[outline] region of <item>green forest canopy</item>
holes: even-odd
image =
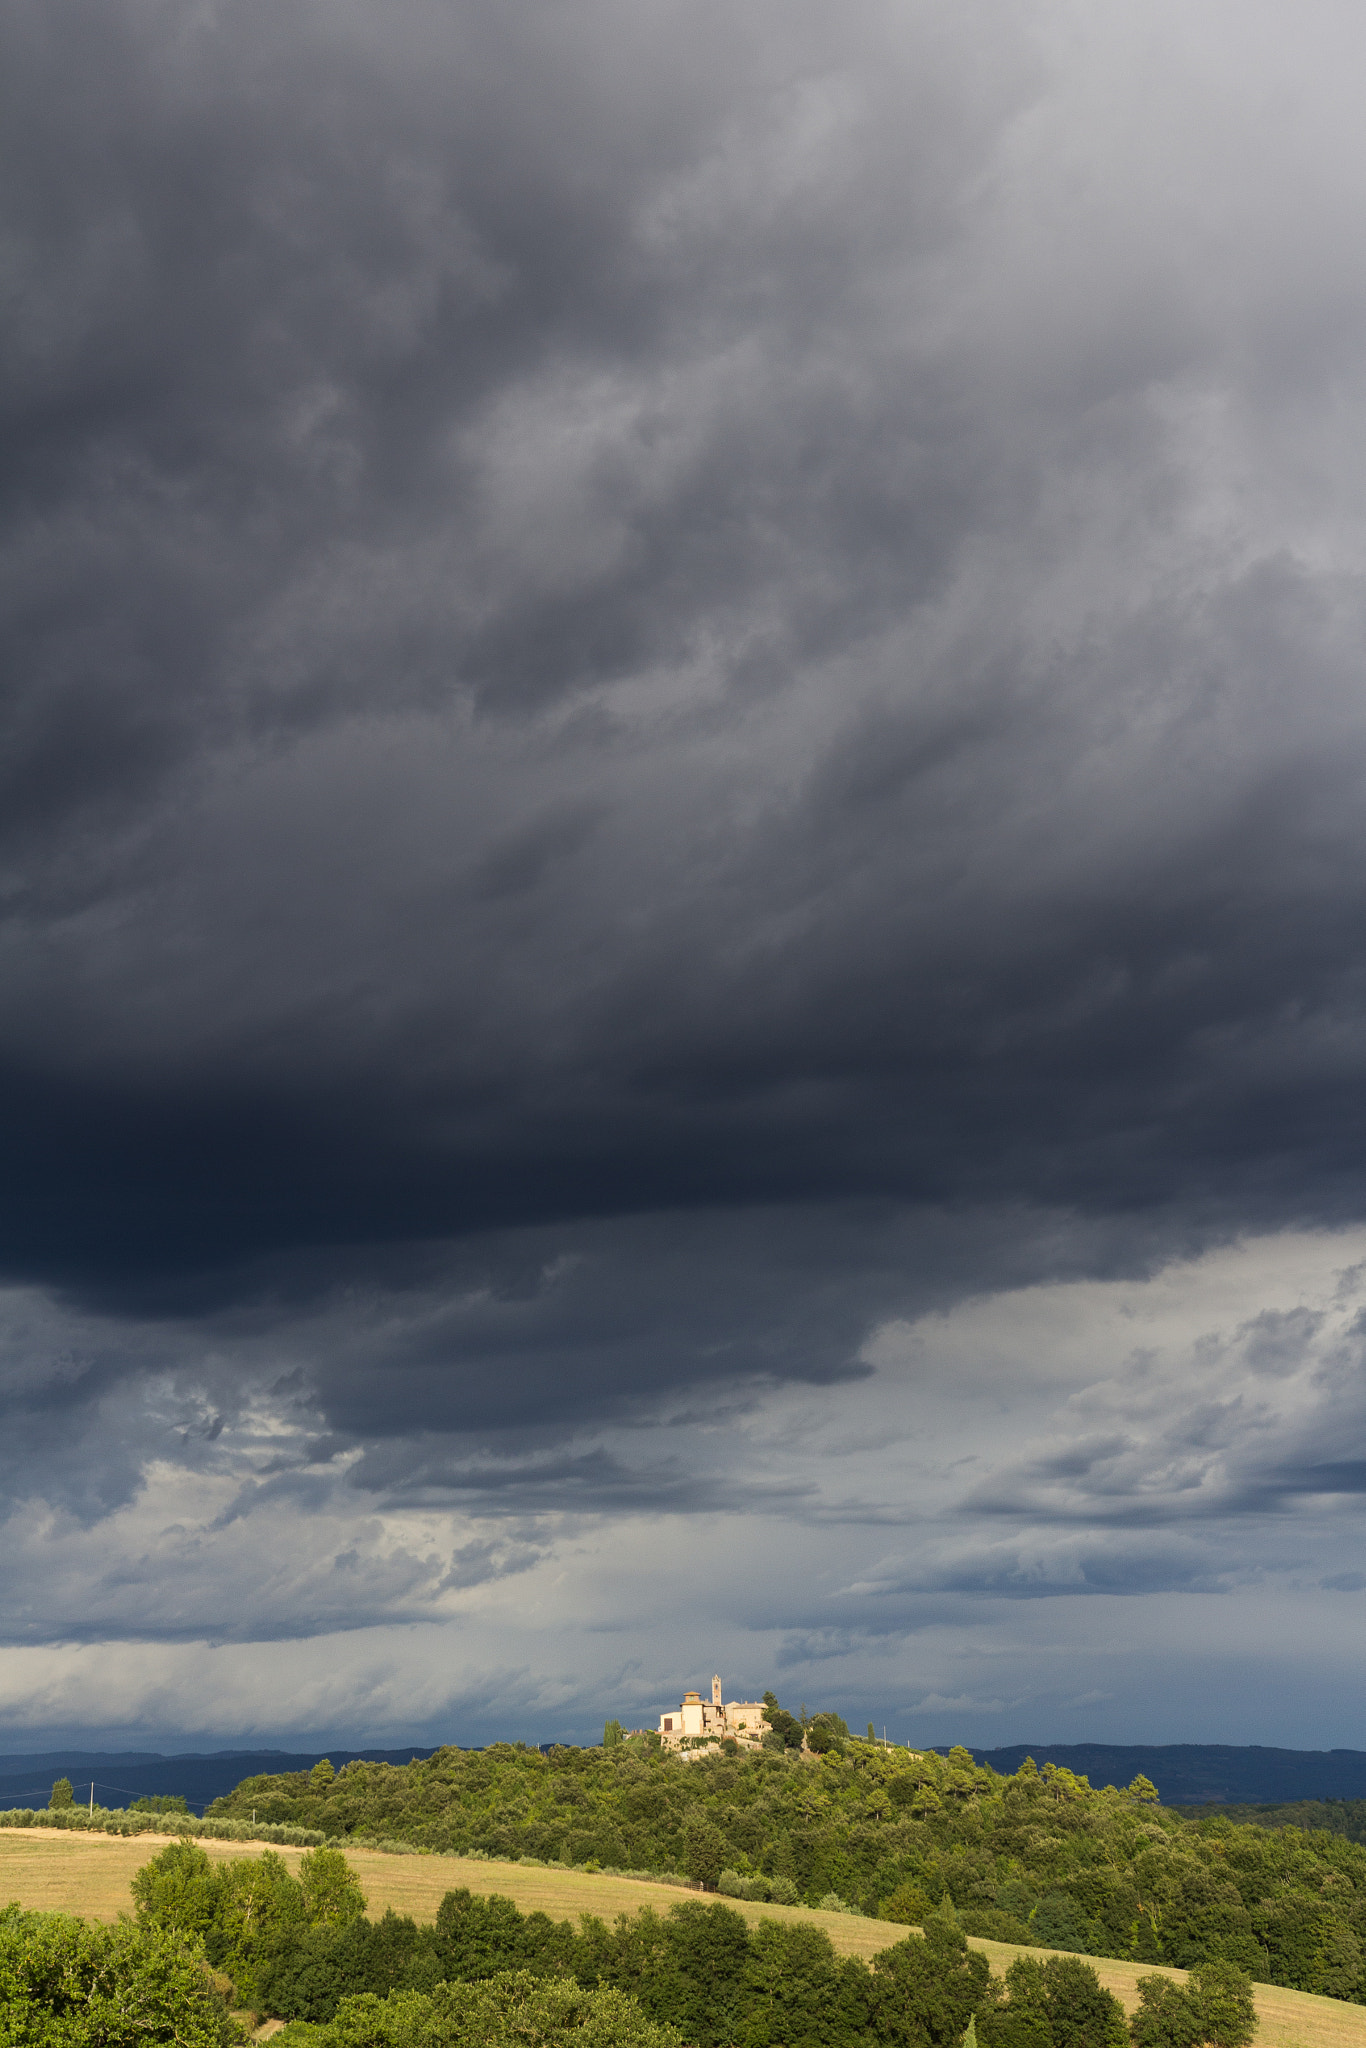
[[[856,1910],[919,1925],[931,1910],[952,1913],[966,1932],[1053,1949],[1189,1966],[1207,1960],[1230,1960],[1260,1980],[1366,2004],[1366,1848],[1334,1833],[1236,1824],[1218,1810],[1190,1818],[1157,1806],[1151,1785],[1099,1789],[1051,1764],[1002,1777],[959,1748],[942,1758],[844,1738],[817,1757],[778,1747],[682,1759],[637,1738],[599,1749],[555,1748],[548,1754],[509,1743],[470,1753],[448,1748],[402,1767],[362,1762],[247,1780],[210,1812],[316,1828],[332,1839],[384,1836],[434,1850],[658,1873],[687,1872],[754,1897],[779,1886],[814,1906],[836,1896]]]

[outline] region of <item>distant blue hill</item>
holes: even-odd
[[[258,1774],[308,1770],[326,1754],[337,1768],[356,1759],[400,1765],[434,1754],[431,1747],[408,1746],[396,1749],[331,1750],[296,1753],[274,1750],[231,1750],[205,1754],[165,1755],[140,1751],[106,1752],[67,1750],[0,1756],[0,1809],[47,1806],[53,1781],[64,1776],[71,1779],[77,1800],[86,1800],[93,1780],[96,1805],[125,1809],[138,1797],[155,1794],[181,1794],[196,1812],[247,1778]]]
[[[1028,1755],[1040,1766],[1047,1761],[1087,1777],[1094,1786],[1126,1785],[1139,1774],[1153,1781],[1164,1804],[1244,1803],[1265,1804],[1312,1799],[1366,1798],[1366,1750],[1303,1751],[1259,1746],[1197,1745],[1132,1746],[1084,1744],[1024,1744],[970,1751],[976,1760],[1002,1773],[1013,1774]]]

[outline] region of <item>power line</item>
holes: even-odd
[[[148,1794],[135,1788],[121,1787],[105,1781],[79,1781],[95,1790],[116,1791],[132,1799],[166,1797],[179,1797],[185,1800],[186,1807],[201,1814],[210,1802],[192,1800],[183,1794],[169,1795]],[[0,1799],[7,1798],[14,1800],[41,1797],[50,1798],[51,1786],[0,1791]],[[175,1813],[176,1808],[161,1808],[163,1812]],[[143,1811],[158,1811],[155,1807]]]

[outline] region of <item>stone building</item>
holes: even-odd
[[[678,1708],[660,1716],[658,1730],[663,1748],[679,1748],[685,1740],[719,1740],[729,1737],[749,1746],[758,1746],[766,1730],[762,1702],[723,1702],[721,1679],[717,1674],[713,1679],[711,1700],[706,1700],[696,1691],[687,1692]]]

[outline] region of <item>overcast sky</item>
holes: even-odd
[[[0,70],[0,607],[0,1255],[0,1743],[580,1739],[655,1716],[710,1673],[918,1741],[1213,1740],[1366,1746],[1366,383],[1366,23],[1339,0],[821,0],[13,0]]]

